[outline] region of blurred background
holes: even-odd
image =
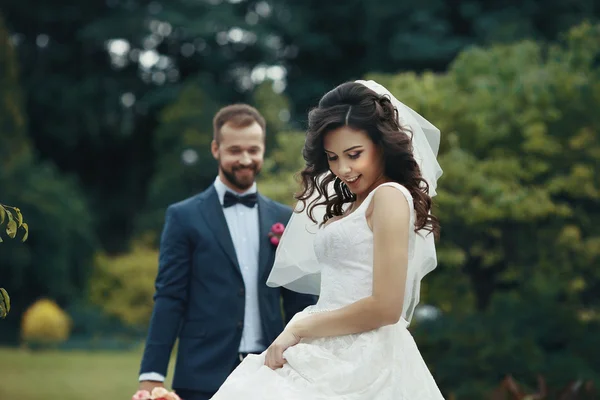
[[[443,228],[438,246],[439,268],[424,281],[421,304],[411,330],[446,399],[487,399],[509,373],[529,394],[538,391],[538,375],[542,376],[552,398],[569,385],[582,392],[589,381],[600,385],[600,30],[600,0],[350,0],[342,1],[302,0],[86,0],[3,0],[0,5],[0,204],[18,207],[29,226],[29,238],[22,243],[22,228],[13,240],[0,233],[0,285],[11,295],[12,309],[0,323],[0,400],[129,398],[137,388],[139,362],[152,304],[153,284],[157,268],[157,242],[167,205],[205,189],[215,179],[216,165],[210,154],[211,120],[218,107],[240,100],[255,105],[268,119],[267,159],[258,187],[264,194],[291,205],[296,187],[293,175],[304,165],[301,155],[307,112],[324,93],[345,80],[375,79],[442,130],[440,162],[444,170],[435,207]]]

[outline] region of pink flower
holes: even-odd
[[[164,388],[162,387],[157,387],[153,389],[152,394],[152,399],[155,400],[181,400],[174,392],[170,392]]]
[[[132,400],[147,400],[151,398],[151,393],[145,390],[139,390],[132,396]]]
[[[277,246],[279,243],[281,239],[283,232],[284,234],[285,227],[283,224],[278,222],[272,225],[271,230],[268,235],[270,239],[271,244],[275,246]]]
[[[133,395],[132,400],[182,400],[175,392],[170,392],[166,389],[162,387],[157,387],[152,390],[152,393],[145,390],[139,390]]]
[[[283,224],[278,222],[279,223],[276,223],[272,226],[271,231],[275,234],[280,235],[284,233],[285,227]]]

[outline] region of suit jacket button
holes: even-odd
[[[245,292],[244,288],[240,288],[238,294],[240,297],[244,296]]]
[[[238,329],[242,330],[240,329],[242,329],[244,324],[243,325],[243,321],[238,321],[238,325],[237,323]]]

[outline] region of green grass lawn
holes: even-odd
[[[51,399],[70,400],[96,400],[100,399],[121,400],[129,400],[137,388],[137,378],[142,351],[116,352],[54,351],[30,351],[13,348],[0,348],[0,400],[47,400]],[[168,385],[173,373],[171,364]]]

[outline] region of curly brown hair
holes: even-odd
[[[302,212],[306,207],[309,218],[316,223],[313,213],[315,207],[325,205],[326,211],[322,223],[335,216],[341,216],[343,212],[343,205],[355,201],[356,197],[342,181],[332,173],[326,174],[330,170],[323,142],[325,135],[329,132],[343,126],[366,132],[375,145],[379,146],[382,151],[384,159],[384,176],[406,187],[412,195],[416,214],[415,231],[424,230],[431,232],[438,238],[440,227],[438,219],[430,213],[432,206],[432,198],[428,195],[429,185],[423,177],[412,151],[412,132],[399,124],[397,110],[387,96],[381,96],[360,83],[346,82],[327,93],[320,100],[318,106],[309,112],[307,133],[303,153],[306,165],[300,173],[302,191],[294,197],[303,203]],[[327,187],[333,182],[335,194],[329,195]],[[317,197],[307,205],[308,201],[316,191]]]

